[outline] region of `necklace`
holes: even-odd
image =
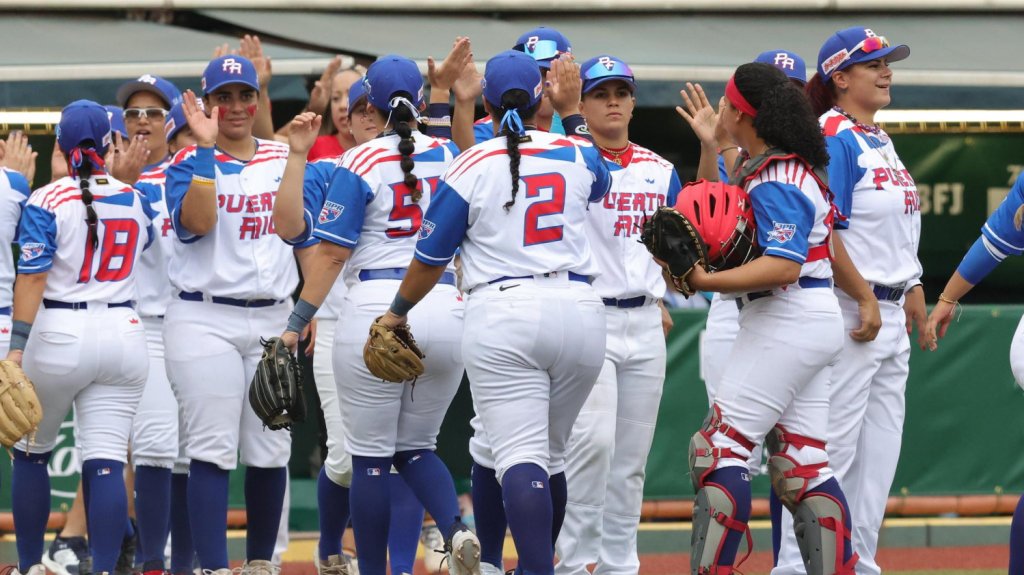
[[[879,125],[868,125],[860,122],[854,117],[836,104],[832,109],[841,114],[849,120],[854,123],[857,128],[867,135],[866,139],[869,145],[883,160],[893,171],[898,171],[898,162],[895,157],[891,157],[886,149],[890,141],[889,137]]]
[[[623,165],[623,160],[622,156],[626,155],[631,149],[631,144],[627,143],[624,147],[617,149],[608,148],[598,145],[598,148],[612,161],[619,165]]]

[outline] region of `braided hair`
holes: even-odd
[[[422,196],[419,180],[413,172],[415,165],[412,155],[415,149],[415,142],[412,136],[412,125],[416,120],[413,110],[402,104],[391,106],[389,119],[395,131],[400,138],[398,149],[401,156],[400,165],[404,175],[404,184],[410,190],[412,202],[418,202]],[[411,102],[413,99],[411,95],[405,92],[398,92],[392,95],[392,99],[397,98],[403,98]]]
[[[85,140],[69,152],[69,162],[73,176],[78,176],[81,193],[81,197],[86,209],[89,241],[94,249],[98,247],[98,217],[93,204],[94,198],[90,188],[90,179],[94,168],[102,169],[103,163],[95,150],[95,143],[90,140]]]
[[[520,142],[524,140],[525,132],[523,121],[528,121],[533,118],[539,107],[539,102],[533,106],[529,106],[530,96],[525,90],[513,89],[503,93],[498,107],[503,114],[499,136],[505,136],[511,179],[511,199],[503,205],[507,213],[514,204],[519,187],[519,169],[521,157],[519,146]]]
[[[737,68],[734,78],[736,87],[747,101],[758,111],[752,121],[758,136],[770,145],[800,156],[813,166],[823,167],[828,164],[829,159],[824,138],[815,115],[808,100],[798,87],[779,69],[767,64],[749,63]]]

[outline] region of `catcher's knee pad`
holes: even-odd
[[[799,549],[808,575],[853,574],[858,557],[855,553],[847,563],[843,561],[846,546],[849,542],[849,534],[846,529],[844,507],[836,498],[826,493],[812,492],[801,499],[793,511],[794,528]]]
[[[748,556],[752,545],[747,523],[736,519],[736,504],[733,498],[722,486],[712,483],[707,483],[698,490],[694,503],[692,519],[691,550],[691,574],[696,575],[709,575],[714,574],[725,575],[733,571],[732,566],[717,565],[729,530],[746,533],[748,540]]]
[[[719,459],[727,457],[745,461],[755,444],[731,427],[722,422],[721,410],[717,405],[713,405],[700,430],[692,436],[689,445],[689,466],[691,481],[695,492],[699,492],[704,483],[706,477],[717,467]],[[715,445],[712,438],[716,431],[721,433],[747,450],[747,454],[735,453],[731,447]]]
[[[826,442],[785,431],[784,427],[777,425],[767,435],[765,445],[769,452],[768,466],[769,476],[774,492],[790,512],[795,514],[795,510],[808,488],[810,480],[818,477],[820,470],[828,464],[826,460],[814,463],[801,463],[787,451],[792,447],[797,450],[809,447],[824,451]]]

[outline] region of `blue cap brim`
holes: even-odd
[[[231,78],[216,84],[211,87],[207,87],[204,91],[204,95],[208,95],[225,86],[232,84],[238,84],[246,86],[259,92],[259,86],[256,84],[237,79]]]
[[[174,103],[166,99],[169,97],[153,84],[140,81],[132,81],[124,84],[119,87],[116,94],[116,100],[121,108],[127,107],[127,103],[131,96],[139,92],[148,92],[160,98],[166,105],[169,109]]]
[[[859,51],[836,71],[845,69],[854,64],[868,62],[881,59],[885,59],[889,63],[900,61],[909,57],[910,53],[910,48],[906,45],[897,45],[867,53]]]
[[[637,86],[634,79],[628,77],[618,76],[608,76],[592,80],[584,81],[582,91],[584,94],[588,93],[602,84],[611,81],[620,81],[626,83],[634,94],[637,90]]]

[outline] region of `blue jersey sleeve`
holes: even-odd
[[[313,233],[313,237],[350,248],[354,248],[358,241],[364,222],[367,204],[373,199],[372,191],[366,181],[348,169],[338,168],[331,179],[325,200],[317,218],[316,227]]]
[[[825,138],[830,161],[828,167],[828,178],[829,188],[835,196],[833,201],[842,217],[837,219],[833,225],[838,229],[848,229],[848,222],[852,209],[853,190],[855,186],[863,177],[866,170],[858,165],[859,147],[854,139],[857,137],[854,132],[847,130],[835,136],[830,136]]]
[[[597,146],[579,146],[580,151],[585,162],[588,168],[594,175],[595,179],[591,187],[591,192],[588,199],[589,202],[596,202],[602,199],[609,192],[612,181],[611,175],[604,159],[596,147]]]
[[[556,111],[553,115],[549,133],[555,134],[566,135],[566,133],[560,116]]]
[[[679,192],[681,191],[682,186],[676,170],[673,168],[671,172],[668,188],[666,195],[666,206],[675,206],[678,199]]]
[[[159,217],[159,213],[152,205],[152,196],[148,195],[146,191],[140,190],[136,187],[136,195],[140,203],[147,220],[146,230],[147,238],[143,249],[149,249],[156,236],[152,223],[155,220]],[[153,193],[151,190],[149,193]]]
[[[717,163],[719,175],[719,182],[729,182],[730,178],[728,168],[726,165],[725,158],[721,155],[717,155]]]
[[[304,229],[300,235],[285,241],[289,244],[299,248],[316,244],[317,240],[312,237],[313,231],[316,226],[316,222],[326,200],[327,192],[330,180],[336,164],[332,161],[316,161],[306,165],[304,173],[303,190],[302,194],[303,198]]]
[[[757,186],[752,192],[751,199],[755,217],[758,245],[762,247],[765,255],[772,255],[792,260],[802,264],[806,259],[809,247],[808,238],[814,224],[815,209],[811,200],[797,187],[777,182],[767,182]]]
[[[39,273],[48,271],[52,266],[52,259],[57,247],[56,239],[57,233],[56,219],[53,213],[34,205],[28,205],[23,212],[18,239],[21,249],[21,253],[18,263],[18,273]]]
[[[186,243],[194,242],[201,237],[190,232],[181,224],[181,207],[185,196],[191,184],[194,171],[194,156],[188,156],[168,165],[166,172],[165,188],[167,208],[172,224],[178,239]]]
[[[476,123],[473,128],[475,139],[475,143],[478,144],[485,142],[495,137],[493,125],[491,122],[485,122],[481,123]]]
[[[27,200],[31,193],[30,185],[25,177],[20,173],[13,170],[5,169],[7,170],[0,170],[0,173],[6,174],[11,189],[17,192],[19,196],[13,204],[16,208],[12,207],[16,212],[12,214],[14,221],[18,222],[13,236],[17,241],[20,231],[20,214],[23,213]]]
[[[1007,255],[1021,255],[1024,251],[1024,207],[1024,173],[1016,181],[1006,198],[991,215],[982,228],[982,234],[1000,251]]]
[[[433,266],[444,266],[453,258],[466,234],[468,223],[469,203],[452,188],[444,182],[440,182],[437,192],[433,195],[421,226],[414,257],[421,262]]]

